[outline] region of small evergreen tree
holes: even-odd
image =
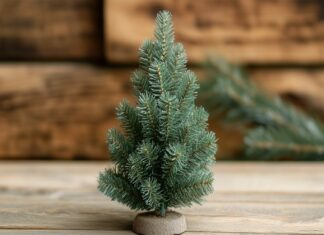
[[[169,12],[163,11],[158,14],[156,20],[155,41],[145,41],[139,51],[140,68],[134,72],[131,79],[135,90],[135,94],[138,99],[137,107],[132,107],[127,101],[123,101],[117,108],[117,116],[121,123],[124,130],[124,135],[115,129],[108,130],[108,145],[112,160],[116,163],[114,169],[107,169],[99,174],[99,184],[98,189],[113,200],[117,200],[133,209],[155,211],[159,216],[164,216],[168,208],[173,207],[189,206],[193,203],[200,203],[202,196],[212,192],[213,174],[208,168],[214,161],[214,156],[217,148],[214,133],[207,131],[207,125],[208,113],[201,107],[194,106],[199,86],[195,74],[186,68],[186,56],[182,44],[174,42],[174,34],[171,16]]]

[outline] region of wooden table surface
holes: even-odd
[[[218,162],[214,168],[215,176],[215,193],[208,197],[203,205],[180,209],[186,216],[188,225],[188,231],[186,235],[247,234],[324,234],[324,163],[250,163]],[[59,234],[70,235],[84,234],[126,235],[133,234],[130,230],[135,213],[124,206],[111,201],[96,190],[96,179],[99,171],[109,165],[105,162],[23,162],[0,162],[0,234],[42,235]]]

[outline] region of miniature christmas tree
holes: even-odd
[[[207,125],[208,113],[201,107],[197,107],[195,103],[198,87],[196,76],[186,68],[186,55],[182,44],[174,42],[174,36],[171,13],[164,11],[158,14],[156,20],[155,41],[145,41],[139,51],[139,69],[134,72],[131,80],[138,100],[137,107],[131,106],[127,101],[123,101],[117,108],[117,116],[121,123],[124,130],[124,134],[115,129],[108,130],[108,145],[112,160],[115,162],[115,168],[105,170],[99,174],[99,190],[114,200],[124,204],[132,209],[154,211],[156,215],[164,217],[170,208],[189,206],[193,203],[200,203],[203,196],[212,192],[213,175],[208,167],[214,163],[216,146],[214,133],[207,131]]]

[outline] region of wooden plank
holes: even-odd
[[[188,222],[188,230],[187,235],[200,235],[229,233],[284,234],[322,234],[324,230],[323,220],[324,216],[324,190],[322,186],[324,182],[324,163],[282,163],[278,164],[252,163],[224,163],[220,162],[214,167],[215,179],[214,187],[216,191],[207,200],[202,206],[195,206],[191,208],[184,208],[179,211],[185,214]],[[125,207],[102,196],[96,189],[96,179],[98,172],[106,166],[111,168],[111,164],[104,164],[100,162],[80,162],[76,163],[68,162],[3,162],[0,166],[0,233],[9,229],[14,235],[18,228],[26,234],[39,234],[38,231],[48,231],[48,234],[52,234],[50,230],[58,230],[59,234],[75,234],[70,230],[89,230],[95,234],[94,230],[105,231],[109,234],[128,234],[135,213]]]
[[[216,177],[214,186],[218,193],[229,193],[233,192],[250,193],[261,193],[280,192],[289,195],[298,193],[313,194],[324,194],[324,189],[321,184],[324,179],[324,165],[320,163],[265,163],[229,163],[217,162],[214,169]],[[96,192],[96,188],[93,187],[96,183],[97,178],[95,177],[98,172],[106,167],[112,167],[111,163],[101,162],[53,162],[50,164],[47,162],[28,161],[19,163],[12,161],[6,161],[1,163],[0,168],[0,188],[4,189],[1,194],[3,195],[7,192],[19,193],[22,189],[26,194],[30,194],[28,190],[42,194],[46,194],[45,189],[50,194],[56,190],[64,190],[64,192],[73,192],[77,189],[79,193],[82,192]],[[256,198],[252,195],[252,202]],[[26,186],[26,181],[31,183]],[[287,198],[283,202],[287,202]]]
[[[0,235],[31,235],[134,235],[136,234],[131,231],[109,231],[87,230],[36,230],[8,230],[4,229],[6,230],[0,230]],[[228,235],[229,233],[208,232],[208,234],[204,232],[186,232],[182,234],[185,235]],[[251,234],[260,234],[258,233],[248,233]],[[234,233],[230,233],[231,235],[235,234]]]
[[[306,1],[294,0],[279,1],[275,0],[232,0],[228,1],[220,0],[208,0],[196,1],[184,0],[180,1],[164,0],[151,1],[147,0],[105,0],[105,34],[106,56],[109,61],[116,62],[136,62],[138,47],[145,38],[152,38],[154,26],[153,22],[157,12],[162,9],[169,9],[173,14],[177,41],[183,42],[188,53],[190,62],[201,62],[207,54],[215,54],[224,56],[232,61],[243,63],[264,64],[273,63],[278,64],[282,63],[309,64],[324,62],[324,55],[323,6],[322,2],[315,0]]]
[[[134,233],[130,231],[108,231],[88,230],[17,230],[9,229],[11,230],[3,229],[5,230],[0,230],[0,235],[50,235],[134,235]]]
[[[47,230],[0,230],[0,235],[4,234],[5,235],[9,234],[10,235],[63,235],[134,235],[136,234],[130,231],[105,231],[77,230],[74,231],[70,230],[54,230],[56,231]],[[246,234],[244,233],[231,233],[209,232],[207,233],[203,232],[186,232],[182,234],[185,235],[225,235]],[[248,233],[250,235],[254,235],[259,234],[261,233]]]
[[[0,156],[4,158],[53,158],[69,159],[74,158],[86,158],[98,159],[108,158],[105,144],[105,137],[107,129],[118,125],[114,115],[116,105],[123,99],[131,96],[128,72],[111,70],[80,64],[1,64],[0,69],[0,143]]]
[[[108,69],[104,67],[87,65],[80,63],[6,63],[0,65],[0,130],[0,158],[13,159],[29,158],[82,159],[106,159],[108,155],[105,144],[106,131],[110,128],[119,126],[115,116],[115,107],[124,98],[133,99],[129,77],[133,69]],[[218,156],[229,156],[240,150],[241,138],[236,130],[222,129],[215,121],[210,127],[217,130],[221,146]],[[226,139],[231,139],[231,146],[228,146]],[[233,148],[235,138],[237,147]]]
[[[271,203],[267,202],[261,203],[236,203],[228,201],[221,203],[206,202],[201,206],[195,206],[191,208],[177,209],[185,214],[188,222],[188,231],[199,232],[256,232],[261,233],[265,232],[282,233],[311,234],[322,234],[324,230],[323,219],[324,207],[323,203]],[[14,205],[8,205],[8,201],[1,203],[0,214],[1,221],[0,228],[5,229],[63,230],[106,230],[110,231],[117,230],[130,230],[132,221],[136,214],[127,208],[116,203],[112,203],[108,199],[104,200],[90,202],[88,201],[81,201],[76,194],[73,200],[55,199],[50,198],[36,199],[22,197],[19,202],[16,199]]]
[[[87,230],[54,230],[56,231],[50,230],[0,230],[0,235],[4,234],[5,235],[57,235],[134,235],[136,234],[131,231],[107,231]],[[228,235],[228,233],[221,233],[215,232],[217,233],[211,232],[213,233],[195,232],[186,232],[182,234],[185,235],[222,235],[226,234]],[[233,232],[229,234],[233,235]],[[257,233],[252,233],[255,234]]]
[[[102,4],[100,0],[72,0],[68,1],[62,0],[1,0],[0,5],[0,59],[44,59],[48,60],[59,59],[97,59],[101,57],[101,35],[102,15],[101,17]]]
[[[13,159],[35,158],[86,159],[106,159],[108,155],[105,144],[105,137],[107,129],[119,126],[114,114],[116,105],[124,98],[133,100],[129,77],[133,69],[114,69],[78,63],[4,63],[0,65],[0,158]],[[273,94],[279,94],[283,96],[293,96],[305,102],[304,107],[311,107],[319,114],[324,113],[323,103],[324,73],[322,69],[304,69],[288,68],[282,69],[254,68],[249,71],[255,81],[267,91]],[[218,159],[230,158],[239,154],[242,148],[242,131],[234,127],[222,126],[218,120],[211,119],[210,128],[216,132],[219,139],[219,150],[217,155]]]
[[[92,231],[78,230],[74,231],[70,230],[57,230],[53,231],[45,230],[33,230],[31,231],[27,230],[0,230],[0,234],[8,235],[62,235],[104,235],[102,234],[109,235],[134,235],[136,234],[130,231]],[[253,235],[265,234],[269,234],[273,235],[275,233],[235,233],[229,232],[231,233],[223,232],[186,232],[182,234],[185,235],[240,235],[244,234]],[[291,233],[285,233],[281,235],[288,235]]]

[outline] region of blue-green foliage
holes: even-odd
[[[137,107],[132,107],[127,101],[123,101],[117,108],[117,116],[121,123],[124,130],[123,134],[112,128],[108,133],[108,145],[112,160],[116,163],[116,167],[102,172],[99,177],[99,190],[109,197],[137,210],[152,210],[163,216],[169,207],[189,206],[193,203],[200,203],[203,197],[212,191],[213,175],[207,167],[213,163],[216,150],[215,134],[207,131],[208,113],[201,107],[194,106],[199,86],[195,74],[186,68],[186,55],[182,44],[174,42],[174,37],[171,14],[164,11],[158,14],[156,21],[155,41],[145,41],[139,51],[140,68],[134,72],[131,78],[138,102]]]
[[[202,94],[200,98],[203,103],[212,111],[221,114],[224,120],[233,121],[240,123],[247,123],[249,128],[244,138],[247,159],[260,160],[277,160],[281,159],[302,160],[324,160],[324,127],[323,123],[306,114],[300,112],[292,106],[277,97],[268,96],[265,92],[256,87],[245,72],[240,67],[228,63],[224,60],[219,58],[211,58],[208,62],[209,79],[202,83]]]

